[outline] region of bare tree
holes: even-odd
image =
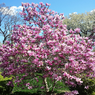
[[[23,24],[24,22],[20,17],[19,13],[14,13],[11,9],[10,11],[10,7],[8,7],[3,3],[4,4],[0,4],[0,35],[3,36],[3,39],[2,43],[4,44],[6,40],[9,40],[10,42],[11,38],[10,40],[12,32],[13,28],[13,26],[19,24]]]

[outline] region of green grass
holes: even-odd
[[[40,82],[35,81],[37,80],[27,79],[20,83],[21,86],[18,87],[17,84],[14,84],[14,87],[12,93],[19,92],[28,92],[32,94],[36,93],[40,93],[38,94],[42,93],[41,94],[45,92],[45,90],[43,89],[41,89],[41,87],[43,84],[42,78],[37,77],[39,81]],[[59,93],[69,91],[69,88],[63,83],[59,81],[56,83],[56,85],[54,91],[55,93]],[[24,85],[23,87],[23,82],[29,83],[28,82],[31,84],[32,84],[33,87],[36,87],[30,90],[26,87]],[[49,78],[47,78],[48,85],[50,88],[52,84],[53,86],[53,81]],[[50,90],[51,92],[52,87]]]
[[[43,83],[43,79],[39,77],[37,77],[39,81],[38,83],[34,78],[34,80],[32,79],[26,79],[21,82],[20,81],[20,86],[18,86],[18,85],[14,83],[14,87],[12,91],[12,94],[10,95],[24,95],[24,94],[27,95],[25,94],[26,92],[27,94],[28,95],[29,94],[30,95],[31,94],[36,94],[34,95],[39,94],[40,95],[41,94],[45,95],[44,92],[45,94],[45,90],[40,88],[44,85]],[[63,83],[59,81],[58,81],[55,86],[54,92],[57,93],[66,92],[64,91],[69,91],[69,88]],[[29,89],[24,85],[22,84],[24,83],[28,83],[29,81],[30,85],[31,83],[34,88],[30,90],[31,89]],[[52,79],[48,78],[47,77],[48,86],[51,87],[52,84],[53,86],[53,82]],[[3,80],[10,79],[11,79],[11,77],[9,78],[5,77],[5,78],[2,77],[4,76],[0,75],[0,80],[2,80],[3,78]],[[51,92],[52,88],[50,88],[50,90]],[[41,74],[39,73],[38,73],[39,75]],[[21,76],[23,75],[18,75]],[[22,93],[23,93],[23,94],[19,94]],[[0,73],[1,74],[1,71]]]
[[[33,84],[31,85],[35,86],[35,85],[39,87],[35,88],[31,89],[32,90],[26,89],[28,88],[22,85],[22,88],[17,86],[18,85],[15,85],[12,92],[14,93],[17,92],[22,92],[20,91],[24,92],[28,92],[32,94],[37,93],[41,93],[46,91],[40,88],[42,84],[42,80],[41,80],[38,82],[35,81],[35,84],[33,81]],[[67,91],[69,91],[69,88],[65,86],[66,85],[61,82],[57,82],[56,86],[55,87],[54,92],[59,93]],[[52,85],[52,82],[49,82],[49,85]],[[32,83],[30,80],[25,80],[28,81],[30,83]],[[50,90],[51,90],[51,89],[50,88]]]

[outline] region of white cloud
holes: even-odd
[[[76,14],[78,13],[76,12],[72,12],[74,13],[69,13],[69,15]]]
[[[16,7],[18,6],[13,6],[9,8],[5,7],[0,8],[0,13],[1,11],[4,15],[7,14],[12,15],[16,15],[17,13],[23,9],[23,7],[22,6]]]
[[[77,12],[73,12],[73,14],[77,14]]]
[[[95,12],[95,9],[94,9],[90,11],[91,13]]]
[[[19,6],[18,9],[23,10],[23,7],[21,6]]]

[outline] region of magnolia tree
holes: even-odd
[[[62,25],[62,21],[64,18],[63,14],[57,14],[56,12],[49,10],[49,6],[51,6],[47,3],[45,4],[41,3],[37,4],[31,3],[33,4],[26,3],[22,3],[23,9],[24,10],[20,13],[26,22],[26,25],[22,25],[14,26],[14,31],[11,38],[13,42],[13,43],[8,42],[0,47],[0,62],[2,63],[0,66],[3,70],[2,74],[4,77],[8,76],[14,76],[15,80],[14,82],[18,84],[28,78],[32,81],[36,80],[38,83],[40,78],[44,82],[40,85],[39,85],[41,89],[45,89],[47,93],[48,92],[52,89],[52,93],[54,89],[57,81],[60,81],[68,85],[76,86],[76,84],[81,84],[83,83],[81,79],[83,75],[86,77],[95,77],[95,52],[92,52],[92,47],[95,43],[93,42],[86,37],[82,37],[76,33],[80,33],[80,29],[76,28],[74,31],[70,30],[67,30],[66,25]],[[28,89],[32,89],[36,87],[37,86],[33,86],[33,84],[26,82],[28,83],[23,82],[23,86],[24,84]],[[49,86],[48,84],[47,78],[52,80],[53,85]],[[71,92],[77,94],[76,90],[75,92]],[[11,84],[11,82],[8,83]],[[68,94],[69,93],[65,94],[68,95]]]

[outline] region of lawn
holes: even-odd
[[[43,89],[41,89],[43,83],[42,79],[38,77],[39,82],[35,81],[37,80],[27,79],[25,80],[19,84],[21,86],[19,86],[16,84],[14,84],[14,87],[12,93],[23,93],[34,94],[32,95],[36,94],[35,95],[37,94],[41,95],[41,94],[45,95],[45,90]],[[68,91],[69,91],[69,87],[66,86],[63,82],[59,81],[56,83],[56,85],[54,91],[54,93],[62,93]],[[29,90],[31,89],[26,89],[28,88],[24,86],[23,83],[28,83],[28,81],[31,85],[32,83],[33,89]],[[53,84],[52,80],[49,78],[47,78],[48,86],[51,87]],[[50,90],[51,92],[52,88],[50,88]],[[15,95],[16,94],[14,94],[14,95]]]
[[[14,83],[14,86],[12,91],[11,94],[7,94],[8,95],[45,95],[45,90],[42,88],[41,88],[43,84],[43,82],[41,78],[37,77],[39,81],[31,79],[28,78],[23,81],[19,83],[19,85]],[[54,91],[54,93],[58,93],[54,95],[58,95],[59,93],[63,93],[67,91],[69,91],[69,87],[66,86],[63,82],[59,81],[56,83],[56,85]],[[51,92],[53,83],[52,80],[50,78],[47,78],[48,86],[51,87],[50,90]],[[2,75],[0,75],[0,82],[3,83],[3,81],[4,81],[12,79],[10,78],[5,77],[4,79]],[[27,83],[33,84],[32,85],[33,89],[29,89],[24,85],[22,84]],[[4,86],[5,88],[4,89],[8,88],[4,85],[6,84],[3,84],[2,87]],[[4,94],[3,94],[2,95],[6,95]],[[6,83],[5,81],[4,83]],[[1,83],[0,85],[1,87]],[[2,94],[0,93],[0,95]]]

